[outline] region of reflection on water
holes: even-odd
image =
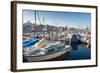
[[[68,54],[66,54],[65,58],[62,60],[76,60],[87,59],[91,59],[91,48],[83,47],[83,45],[86,46],[83,44],[84,45],[73,44],[75,45],[71,45],[71,49]]]
[[[73,50],[78,50],[78,46],[80,45],[77,44],[72,44],[71,46]]]

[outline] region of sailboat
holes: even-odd
[[[60,42],[61,41],[57,42],[52,41],[54,42],[50,42],[45,38],[43,38],[34,44],[30,45],[29,49],[28,47],[26,47],[27,51],[26,49],[23,53],[24,58],[28,61],[27,62],[41,61],[45,61],[50,60],[61,57],[61,56],[67,54],[65,53],[69,52],[70,48],[69,44],[65,44]],[[36,10],[35,12],[35,22],[36,20]],[[39,15],[38,16],[39,18]],[[36,22],[35,23],[36,25]]]

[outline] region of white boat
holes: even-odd
[[[58,43],[51,43],[45,46],[45,47],[40,49],[36,49],[32,51],[32,50],[26,55],[24,55],[25,59],[27,59],[28,62],[41,61],[49,60],[54,59],[63,55],[67,53],[67,51],[68,53],[70,49],[69,48],[70,46],[69,45],[65,46],[63,44],[56,42]]]
[[[33,43],[28,45],[25,44],[23,52],[23,56],[26,60],[27,59],[28,62],[41,61],[53,59],[65,54],[66,53],[69,51],[69,47],[71,46],[68,45],[64,46],[66,45],[59,42],[54,42],[54,36],[52,33],[54,33],[53,31],[51,34],[52,36],[51,42],[52,40],[53,42],[53,43],[48,42],[46,39],[47,38],[44,38],[40,40],[38,41],[40,42],[36,42],[34,45]],[[35,24],[38,24],[36,22],[37,20],[36,19],[39,18],[40,20],[39,16],[38,11],[35,10],[34,13],[35,15]],[[36,18],[36,17],[38,13],[38,17]],[[41,23],[39,20],[40,24],[41,24]],[[34,30],[35,29],[31,30],[34,31]],[[33,36],[35,35],[30,35]],[[28,46],[30,47],[25,47]]]

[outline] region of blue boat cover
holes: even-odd
[[[82,43],[81,38],[81,36],[79,35],[72,35],[71,42],[71,44],[81,44]]]
[[[23,43],[23,48],[31,46],[38,42],[39,40],[35,38],[29,38],[31,39],[24,40]]]

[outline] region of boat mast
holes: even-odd
[[[37,15],[41,26],[41,22],[40,17],[38,12],[37,10]]]
[[[43,19],[43,23],[41,24],[46,24],[44,22],[45,18],[44,16]]]
[[[36,25],[37,18],[36,17],[36,9],[34,12],[35,24]]]
[[[32,26],[32,31],[30,35],[31,35],[32,38],[33,34],[34,30],[35,32],[35,27],[37,23],[36,12],[36,10],[34,10],[34,20],[33,18],[34,22]]]

